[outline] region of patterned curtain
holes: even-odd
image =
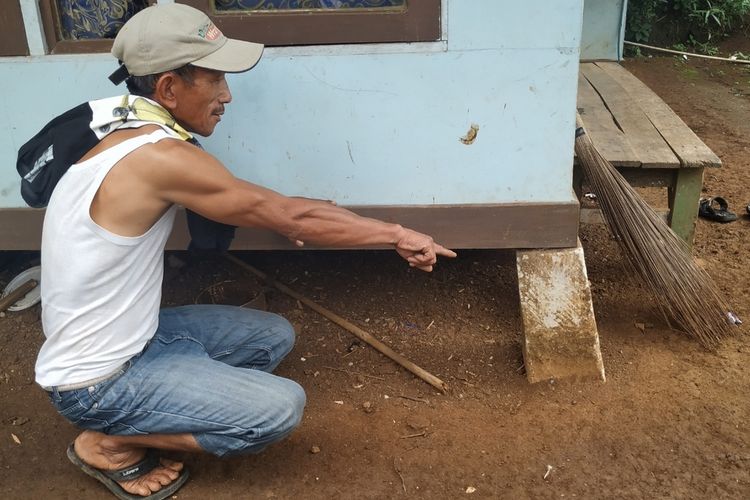
[[[64,39],[83,39],[114,38],[117,33],[124,23],[137,12],[148,5],[148,0],[56,0],[59,9],[62,34]]]
[[[368,8],[401,7],[405,5],[406,0],[214,0],[217,10],[259,10],[282,9],[328,9],[351,8]]]

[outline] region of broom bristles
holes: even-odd
[[[612,164],[601,155],[583,129],[579,116],[576,124],[582,132],[575,138],[575,151],[585,176],[590,182],[608,226],[624,253],[627,261],[643,283],[653,295],[656,303],[668,321],[673,320],[679,328],[709,349],[715,349],[722,338],[733,334],[733,326],[729,321],[727,315],[730,310],[710,276],[693,261],[687,244],[674,233],[664,221],[643,199],[615,168]]]

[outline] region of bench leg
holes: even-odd
[[[522,349],[528,380],[532,383],[553,379],[571,378],[592,378],[604,381],[605,376],[598,335],[584,259],[584,254],[579,240],[577,248],[534,250],[519,250],[516,254],[519,291],[524,334]]]
[[[692,248],[703,176],[703,168],[680,168],[674,174],[675,178],[672,184],[668,189],[668,199],[670,211],[669,224],[673,231]]]

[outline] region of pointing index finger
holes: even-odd
[[[453,258],[457,257],[457,253],[440,245],[435,243],[435,250],[436,254],[445,257]]]

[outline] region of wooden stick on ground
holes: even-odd
[[[371,375],[359,372],[327,366],[324,366],[323,368],[344,373],[362,376],[362,377],[374,379],[382,381],[385,381],[385,378]]]
[[[367,332],[329,310],[271,278],[261,271],[231,254],[224,254],[230,261],[247,270],[291,297],[298,300],[331,321],[345,329],[424,381],[441,391],[446,392],[448,388],[444,382],[399,354]]]
[[[28,280],[17,288],[9,293],[0,300],[0,312],[4,311],[24,297],[39,284],[36,280]]]

